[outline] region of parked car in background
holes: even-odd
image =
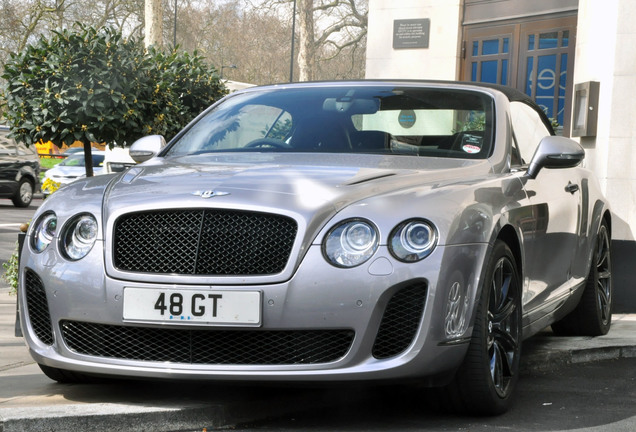
[[[62,185],[70,183],[86,175],[85,159],[83,151],[70,155],[60,163],[49,169],[45,173],[43,182],[49,179]],[[105,155],[105,151],[92,151],[92,158],[94,175],[98,175],[104,172],[103,164]],[[46,188],[42,191],[46,195],[50,194]]]
[[[20,265],[19,300],[25,339],[33,357],[47,376],[61,382],[80,382],[90,375],[166,379],[286,381],[399,380],[439,387],[441,401],[455,410],[477,414],[499,414],[509,408],[519,375],[522,340],[551,325],[556,333],[593,336],[608,333],[611,323],[612,287],[610,249],[612,215],[594,174],[580,165],[586,153],[577,142],[554,135],[547,115],[525,94],[503,87],[441,82],[395,81],[360,81],[287,84],[238,90],[214,105],[167,144],[161,136],[145,137],[133,144],[129,153],[139,164],[120,173],[79,180],[55,193],[38,210],[28,231]]]
[[[64,152],[60,154],[60,156],[65,157],[66,157],[79,153],[84,153],[84,149],[81,145],[80,147],[71,147],[67,148]],[[92,147],[91,150],[93,152],[100,151],[98,148]]]
[[[7,136],[10,130],[7,126],[0,126],[0,198],[7,198],[11,199],[16,207],[27,207],[31,203],[34,193],[39,190],[40,184],[39,179],[40,167],[39,158],[35,149],[16,142]]]

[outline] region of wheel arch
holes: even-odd
[[[605,209],[604,214],[603,212],[602,220],[606,221],[607,223],[608,228],[610,236],[610,240],[611,239],[612,227],[612,219],[611,212],[609,209]]]
[[[609,233],[610,243],[612,238],[612,216],[611,211],[605,202],[601,200],[597,200],[591,211],[592,212],[589,226],[588,227],[588,237],[590,244],[589,252],[587,256],[586,267],[586,272],[589,272],[589,268],[592,264],[594,246],[596,243],[596,238],[602,223],[606,222]]]
[[[37,186],[38,182],[36,179],[35,175],[29,171],[25,170],[20,170],[16,179],[19,183],[22,179],[25,179],[31,183],[34,187],[34,188]]]
[[[485,276],[486,268],[488,264],[489,257],[493,250],[497,241],[501,241],[509,248],[512,253],[518,276],[521,286],[523,283],[523,263],[522,244],[516,229],[510,224],[507,223],[502,225],[499,229],[492,232],[488,255],[485,260],[482,267],[482,273],[479,280],[485,281]],[[483,281],[480,285],[480,289],[476,292],[477,302],[484,286]],[[471,328],[474,323],[474,314],[471,318]]]

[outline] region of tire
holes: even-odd
[[[79,383],[90,383],[99,382],[99,379],[90,376],[75,372],[51,367],[40,364],[38,364],[42,372],[49,378],[60,383],[70,384]]]
[[[613,293],[611,265],[610,231],[607,223],[604,219],[599,227],[589,273],[582,296],[576,309],[562,320],[551,325],[555,334],[571,336],[598,336],[607,334],[611,326],[611,317]]]
[[[26,178],[22,178],[19,183],[18,188],[12,200],[14,206],[19,207],[28,207],[32,200],[34,191],[34,187],[32,183]]]
[[[514,257],[509,247],[502,241],[498,240],[495,244],[486,269],[484,283],[478,303],[471,341],[465,358],[452,381],[443,391],[447,403],[454,412],[475,415],[496,415],[504,413],[509,409],[519,376],[519,363],[521,351],[521,285]]]

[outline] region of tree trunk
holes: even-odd
[[[313,0],[298,0],[298,22],[299,44],[298,60],[299,68],[299,81],[309,81],[314,80],[315,62],[315,42],[313,10]]]
[[[85,142],[83,143],[84,153],[85,165],[86,177],[92,177],[94,174],[92,159],[92,146],[90,142]]]
[[[144,43],[145,47],[150,47],[151,45],[160,46],[162,45],[162,4],[161,0],[145,0],[145,32]]]

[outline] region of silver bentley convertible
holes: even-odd
[[[34,217],[21,258],[19,298],[23,331],[32,355],[48,378],[65,383],[97,376],[128,376],[144,378],[264,381],[306,381],[401,380],[440,388],[441,397],[459,411],[493,415],[507,410],[518,378],[522,340],[549,326],[558,334],[601,336],[610,329],[612,296],[610,248],[612,214],[593,173],[583,167],[584,149],[574,141],[554,135],[549,119],[527,96],[509,88],[445,82],[365,81],[278,85],[253,88],[231,94],[203,113],[167,144],[161,136],[146,136],[132,145],[129,153],[139,163],[122,173],[77,180],[46,199]]]

